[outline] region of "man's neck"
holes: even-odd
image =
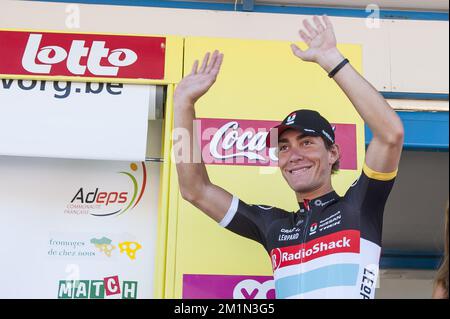
[[[301,193],[296,192],[297,201],[300,203],[304,201],[305,199],[309,200],[317,198],[327,194],[335,190],[332,187],[330,182],[330,184],[326,184],[316,189],[309,192]]]

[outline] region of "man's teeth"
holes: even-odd
[[[306,171],[310,168],[301,168],[303,169],[295,170],[291,170],[290,173],[293,174],[298,174]]]

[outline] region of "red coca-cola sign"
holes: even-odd
[[[278,166],[278,160],[274,148],[269,149],[265,146],[266,138],[270,129],[278,124],[279,121],[248,120],[218,119],[201,118],[196,125],[198,135],[201,140],[202,157],[205,164],[230,165],[271,166]],[[357,170],[356,124],[347,124],[331,123],[335,128],[336,143],[339,144],[341,153],[340,165],[340,169]]]
[[[144,79],[163,79],[164,75],[166,39],[162,37],[103,35],[64,33],[34,32],[10,31],[0,31],[0,75],[36,75],[99,78]]]

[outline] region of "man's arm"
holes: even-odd
[[[372,131],[373,137],[367,149],[365,162],[369,168],[377,172],[390,173],[397,170],[402,150],[404,132],[401,120],[378,91],[366,80],[348,63],[333,78],[350,100],[359,114]],[[302,60],[317,63],[328,73],[334,69],[344,58],[337,48],[333,27],[328,17],[324,16],[322,21],[317,17],[313,18],[315,27],[306,20],[303,21],[306,31],[299,31],[301,37],[309,46],[308,50],[303,51],[295,45],[291,45],[293,53]]]
[[[199,69],[198,68],[198,61],[195,61],[191,73],[183,78],[177,86],[174,95],[174,135],[180,132],[180,136],[189,137],[189,143],[179,140],[173,143],[180,143],[183,145],[188,145],[189,149],[182,149],[182,154],[174,154],[177,168],[180,191],[183,198],[191,203],[217,222],[221,221],[227,212],[232,202],[232,195],[226,191],[210,182],[205,166],[200,157],[199,163],[194,163],[195,154],[201,154],[198,143],[198,139],[194,132],[193,124],[196,119],[194,105],[197,100],[206,93],[214,83],[219,72],[224,55],[215,50],[209,62],[210,53],[206,54]],[[188,157],[181,156],[187,153]]]

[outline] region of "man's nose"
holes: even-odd
[[[300,161],[304,159],[304,155],[302,150],[298,147],[295,146],[291,148],[291,155],[289,159],[290,162],[295,162]]]

